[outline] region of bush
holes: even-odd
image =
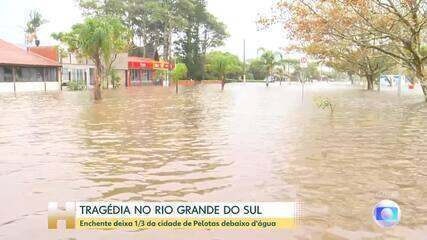
[[[179,63],[175,66],[177,67],[172,71],[172,74],[173,80],[185,80],[187,78],[187,74],[188,70],[185,64],[181,63]]]
[[[114,89],[115,87],[115,89],[120,87],[121,85],[120,78],[115,70],[112,70],[110,74],[111,81],[113,86]]]
[[[72,91],[79,91],[86,90],[86,84],[84,82],[80,81],[69,81],[68,85],[68,89]]]
[[[334,113],[334,105],[330,99],[325,97],[317,97],[315,100],[317,107],[323,109],[323,110],[328,109],[330,110],[331,114]]]

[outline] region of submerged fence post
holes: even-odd
[[[43,77],[44,87],[44,91],[47,92],[46,81],[46,68],[43,68]]]
[[[16,68],[14,67],[12,67],[12,76],[13,80],[14,92],[16,96]]]
[[[61,68],[57,68],[57,79],[59,79],[60,87],[60,91],[64,90],[63,89],[62,84],[63,86],[63,77],[62,79],[63,74],[62,73],[63,69]]]

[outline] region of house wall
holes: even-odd
[[[91,75],[90,69],[95,69],[95,66],[91,60],[77,57],[75,54],[69,54],[62,58],[61,62],[63,65],[63,71],[61,75],[63,83],[67,83],[69,78],[64,78],[68,74],[64,71],[68,71],[83,70],[87,73],[88,78],[87,84],[89,89],[91,87],[91,83],[90,79],[94,80],[95,76],[93,70]],[[126,77],[126,73],[128,68],[128,53],[122,53],[118,54],[112,66],[112,67],[116,72],[117,75],[120,79],[120,86],[125,86]],[[109,81],[109,87],[112,87],[112,83]]]
[[[4,65],[0,67],[0,92],[12,92],[45,91],[52,91],[60,89],[60,84],[58,81],[58,74],[59,68],[56,69],[51,67],[22,67],[16,66]],[[47,69],[44,72],[43,69]]]
[[[120,79],[120,86],[122,87],[126,86],[126,76],[128,68],[128,54],[126,53],[121,53],[120,55],[119,53],[115,61],[112,66],[114,70],[115,70],[117,75]]]
[[[67,83],[70,81],[74,81],[85,82],[88,89],[91,85],[91,84],[94,80],[94,70],[90,70],[95,68],[94,67],[89,65],[82,65],[64,64],[61,73],[62,83]]]
[[[77,55],[73,54],[70,53],[65,56],[63,56],[60,58],[60,62],[63,64],[68,64],[83,65],[87,65],[94,66],[94,63],[88,59],[79,57]]]
[[[56,91],[60,90],[60,86],[59,82],[16,82],[15,84],[16,88],[16,92],[24,92],[41,91],[45,91],[45,85],[46,87],[46,91]],[[14,88],[14,83],[12,82],[0,82],[0,92],[3,93],[9,92],[10,93],[15,91]]]

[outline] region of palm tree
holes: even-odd
[[[299,63],[297,62],[299,61],[288,58],[285,58],[283,54],[279,53],[278,52],[279,60],[279,65],[281,68],[282,78],[288,78],[289,82],[290,80],[290,74],[291,76],[290,70],[290,66],[296,67],[295,66]],[[281,78],[280,82],[280,84],[282,80]]]
[[[37,33],[40,27],[47,22],[47,21],[43,19],[41,13],[36,10],[34,10],[30,12],[28,21],[27,21],[26,25],[25,32],[27,36],[27,44],[31,44],[35,41],[36,46],[39,46],[40,42],[37,36]]]
[[[269,75],[270,79],[272,76],[274,67],[280,63],[279,57],[280,59],[280,53],[274,52],[270,50],[267,50],[263,48],[261,48],[258,50],[262,52],[261,58],[264,64],[267,68]],[[268,78],[266,82],[267,88],[269,85],[269,79]]]
[[[275,76],[279,76],[280,85],[282,84],[282,80],[286,75],[286,66],[280,65],[276,67],[273,70],[273,72]]]

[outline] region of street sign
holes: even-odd
[[[308,59],[305,57],[301,57],[300,60],[300,67],[303,68],[308,68]]]

